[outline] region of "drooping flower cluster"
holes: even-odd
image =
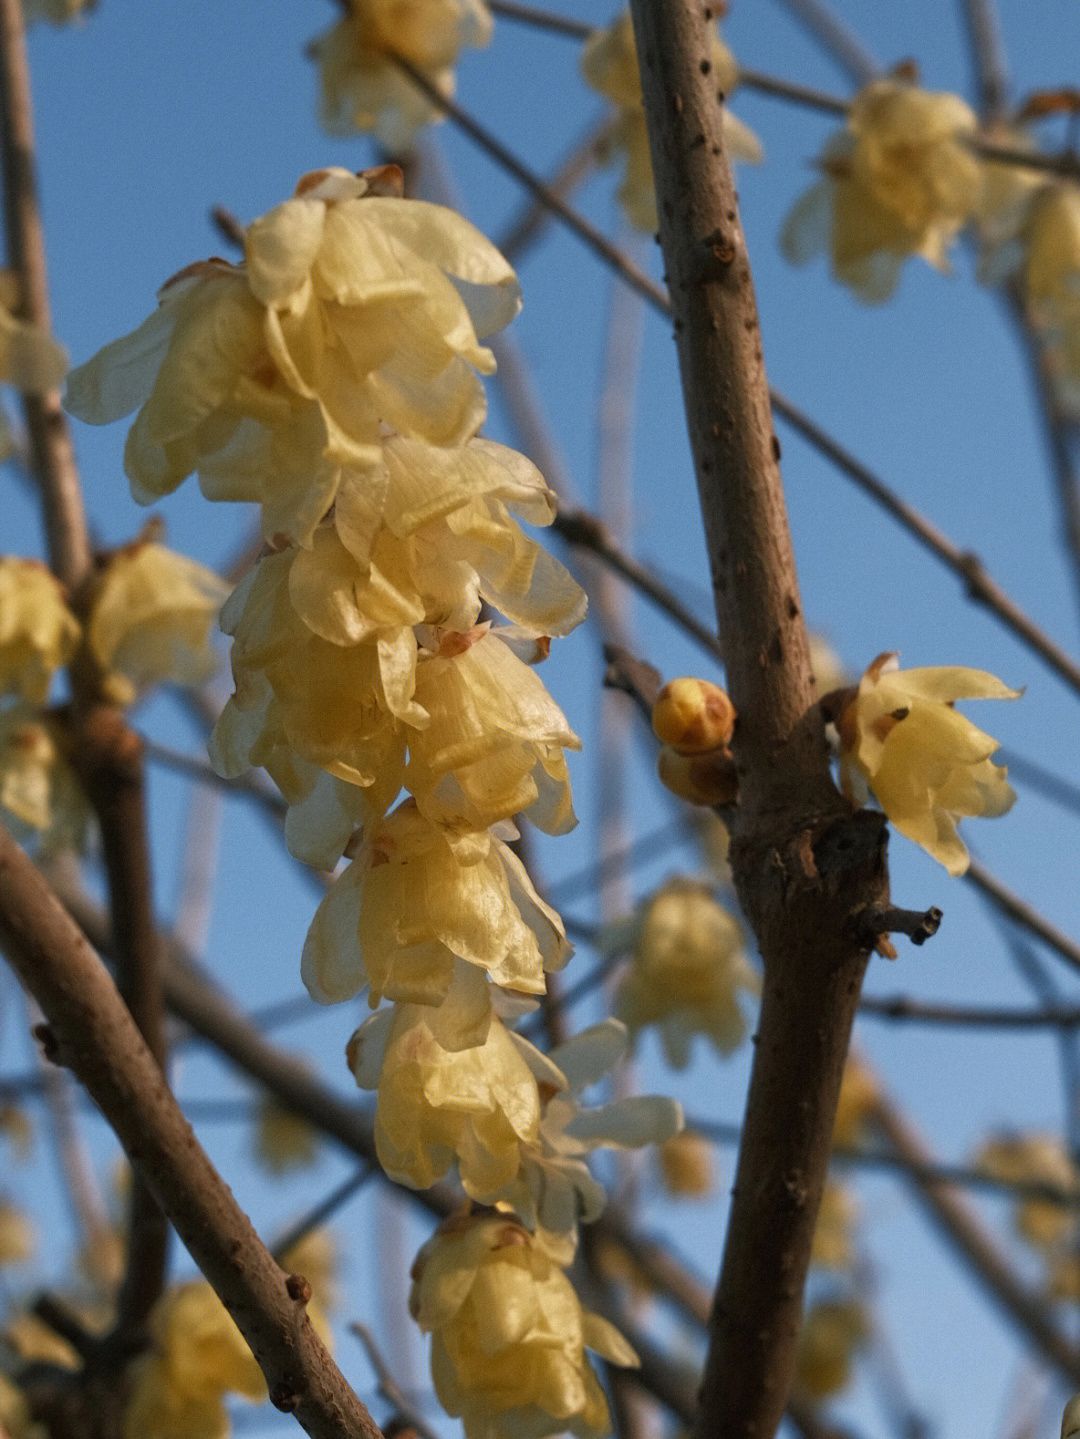
[[[623,158],[624,174],[617,196],[631,225],[650,234],[658,229],[657,204],[634,32],[630,13],[626,13],[606,29],[596,31],[587,41],[581,57],[581,72],[587,84],[616,106],[616,120],[608,142],[609,154]],[[738,69],[730,50],[722,43],[714,26],[709,32],[709,63],[718,93],[726,99],[738,84]],[[759,163],[763,152],[755,134],[725,107],[723,114],[724,138],[733,157]]]
[[[436,1386],[474,1435],[498,1433],[503,1411],[529,1414],[535,1435],[563,1427],[598,1434],[607,1411],[582,1351],[590,1329],[559,1266],[573,1255],[577,1222],[597,1217],[605,1198],[585,1159],[596,1146],[633,1147],[672,1136],[682,1121],[675,1103],[633,1098],[589,1109],[578,1098],[620,1060],[628,1039],[616,1021],[570,1040],[547,1058],[511,1028],[570,954],[560,917],[540,898],[512,847],[518,815],[554,835],[574,824],[565,752],[579,742],[532,667],[584,616],[584,596],[565,570],[521,529],[554,519],[554,496],[525,457],[477,436],[486,408],[478,375],[494,365],[481,340],[506,324],[519,307],[515,275],[487,241],[451,211],[394,195],[394,171],[355,176],[334,169],[303,178],[293,198],[247,227],[243,265],[196,264],[163,289],[157,314],[71,376],[68,406],[97,422],[137,409],[124,460],[137,499],[156,498],[196,471],[208,497],[258,501],[270,546],[223,607],[235,687],[212,736],[211,760],[223,775],[263,765],[289,802],[286,837],[293,854],[329,870],[348,856],[315,915],[303,950],[302,975],[316,1000],[337,1003],[363,991],[376,1012],[352,1039],[348,1055],[359,1084],[377,1091],[376,1136],[380,1161],[395,1179],[422,1188],[456,1169],[468,1196],[516,1218],[497,1221],[529,1259],[534,1298],[518,1313],[513,1264],[473,1317],[488,1355],[527,1341],[530,1367],[481,1365],[443,1338],[435,1343]],[[626,1346],[604,1339],[600,1352],[626,1357]],[[424,1261],[438,1270],[439,1234]],[[510,623],[481,616],[485,604]]]
[[[494,23],[483,0],[348,0],[343,17],[330,30],[313,42],[310,52],[319,65],[322,94],[322,122],[332,134],[370,131],[390,153],[397,156],[409,148],[420,128],[443,117],[438,107],[413,82],[394,57],[401,57],[417,70],[442,96],[454,95],[454,66],[463,47],[485,48],[491,38]]]
[[[999,743],[954,710],[954,702],[967,698],[1017,698],[1021,694],[986,672],[959,667],[932,667],[900,671],[896,654],[882,654],[868,668],[839,718],[841,783],[845,793],[856,803],[864,803],[871,791],[893,825],[938,860],[953,875],[964,873],[969,863],[968,852],[955,827],[963,816],[1001,816],[1015,803],[1015,793],[1007,781],[1005,768],[991,763]]]
[[[887,300],[896,288],[905,259],[918,254],[940,270],[948,269],[948,247],[975,212],[981,198],[982,176],[980,162],[965,142],[976,134],[977,120],[970,108],[955,95],[928,93],[903,78],[873,80],[851,101],[844,130],[828,143],[820,161],[822,179],[795,205],[784,226],[780,247],[793,263],[804,264],[824,249],[828,253],[834,276],[868,303]]]

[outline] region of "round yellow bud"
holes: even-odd
[[[653,729],[659,739],[683,755],[698,755],[728,744],[733,734],[736,712],[728,696],[720,687],[705,680],[683,677],[668,682],[661,690],[653,707],[652,716]]]
[[[719,750],[700,755],[683,755],[665,744],[658,754],[657,770],[660,780],[673,793],[690,803],[707,806],[734,804],[738,794],[738,782],[733,757],[725,750]]]
[[[715,1146],[702,1135],[685,1130],[658,1146],[657,1153],[661,1176],[668,1193],[675,1197],[699,1198],[710,1193],[715,1185]]]

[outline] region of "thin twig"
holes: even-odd
[[[961,0],[960,9],[968,34],[975,79],[979,95],[981,119],[985,122],[993,122],[1007,108],[1009,85],[1008,67],[999,17],[994,0]]]
[[[860,1002],[860,1014],[883,1020],[961,1028],[982,1029],[1028,1030],[1046,1028],[1080,1029],[1080,1005],[1047,1005],[1036,1008],[988,1007],[929,1002],[902,995],[887,997],[864,996]]]
[[[434,1430],[429,1427],[410,1402],[402,1389],[397,1383],[377,1346],[373,1335],[367,1326],[359,1322],[349,1324],[349,1330],[361,1343],[376,1377],[379,1393],[412,1430],[422,1439],[439,1439]]]
[[[587,40],[594,32],[594,27],[588,23],[514,0],[489,0],[488,7],[493,14],[551,32],[561,34],[577,40]]]
[[[380,1432],[315,1333],[302,1305],[288,1296],[284,1277],[196,1140],[101,961],[37,871],[4,829],[0,831],[0,943],[24,985],[34,994],[47,1017],[57,1058],[75,1072],[112,1126],[129,1157],[234,1318],[266,1376],[272,1402],[295,1417],[314,1439],[381,1439]]]
[[[1047,919],[1031,905],[1019,896],[973,857],[964,877],[978,889],[1002,912],[1040,939],[1071,967],[1080,971],[1080,945]]]
[[[545,183],[548,192],[566,200],[586,181],[601,159],[620,120],[616,113],[590,125]],[[516,264],[523,254],[537,241],[552,219],[550,209],[538,199],[533,199],[510,223],[497,243],[497,247],[511,263]]]
[[[278,1263],[284,1265],[290,1252],[313,1232],[324,1224],[364,1187],[377,1171],[371,1164],[363,1163],[360,1167],[337,1186],[279,1237],[272,1247],[271,1252]]]
[[[2,136],[8,262],[18,279],[21,294],[18,315],[47,331],[51,324],[43,230],[38,200],[31,95],[21,0],[0,0],[0,129]],[[68,427],[58,390],[39,396],[25,395],[23,400],[33,471],[41,488],[50,560],[55,575],[73,592],[91,572],[91,548],[82,494]]]
[[[880,75],[882,71],[880,63],[851,29],[846,26],[823,0],[781,0],[783,6],[823,48],[830,57],[844,70],[855,85],[862,86]]]
[[[847,100],[812,87],[754,70],[749,70],[740,65],[738,72],[740,87],[775,98],[787,101],[841,118],[846,117],[850,106]]]

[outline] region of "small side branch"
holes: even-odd
[[[906,934],[913,944],[920,946],[937,933],[944,913],[936,906],[921,912],[886,905],[869,907],[855,916],[855,928],[860,942],[890,958],[896,958],[896,951],[886,937],[893,933]]]

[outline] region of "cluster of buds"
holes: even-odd
[[[520,1328],[516,1285],[482,1281],[477,1347],[451,1344],[428,1303],[415,1306],[421,1325],[438,1332],[433,1352],[437,1389],[473,1434],[497,1434],[505,1411],[528,1412],[531,1433],[602,1431],[608,1414],[583,1348],[629,1363],[629,1349],[583,1312],[562,1269],[573,1255],[578,1223],[597,1217],[605,1198],[585,1159],[596,1146],[634,1147],[672,1137],[682,1120],[673,1101],[645,1098],[586,1108],[580,1097],[621,1059],[628,1042],[625,1026],[610,1020],[544,1055],[512,1028],[571,953],[559,915],[542,901],[512,847],[519,815],[554,835],[574,824],[565,754],[579,741],[532,667],[584,616],[585,598],[565,569],[524,533],[520,522],[550,524],[554,495],[525,457],[477,436],[486,409],[479,377],[495,365],[482,340],[511,320],[520,302],[514,273],[491,244],[455,213],[398,194],[400,174],[391,167],[359,176],[333,169],[304,177],[293,197],[247,227],[243,264],[195,264],[163,288],[157,313],[70,377],[68,408],[98,423],[139,408],[124,454],[135,497],[150,501],[196,471],[209,498],[259,501],[268,548],[223,607],[235,687],[211,738],[211,760],[224,776],[262,765],[288,801],[286,840],[295,855],[337,873],[311,925],[302,956],[302,975],[314,999],[331,1004],[364,993],[375,1012],[352,1039],[347,1057],[360,1086],[377,1091],[377,1153],[392,1178],[423,1188],[455,1169],[468,1196],[506,1217],[475,1214],[428,1243],[424,1265],[429,1277],[458,1242],[502,1254],[488,1234],[513,1233],[513,1264],[526,1254],[544,1315],[557,1302],[562,1359],[537,1389],[532,1374],[533,1321]],[[471,1371],[476,1355],[497,1352],[503,1361]]]

